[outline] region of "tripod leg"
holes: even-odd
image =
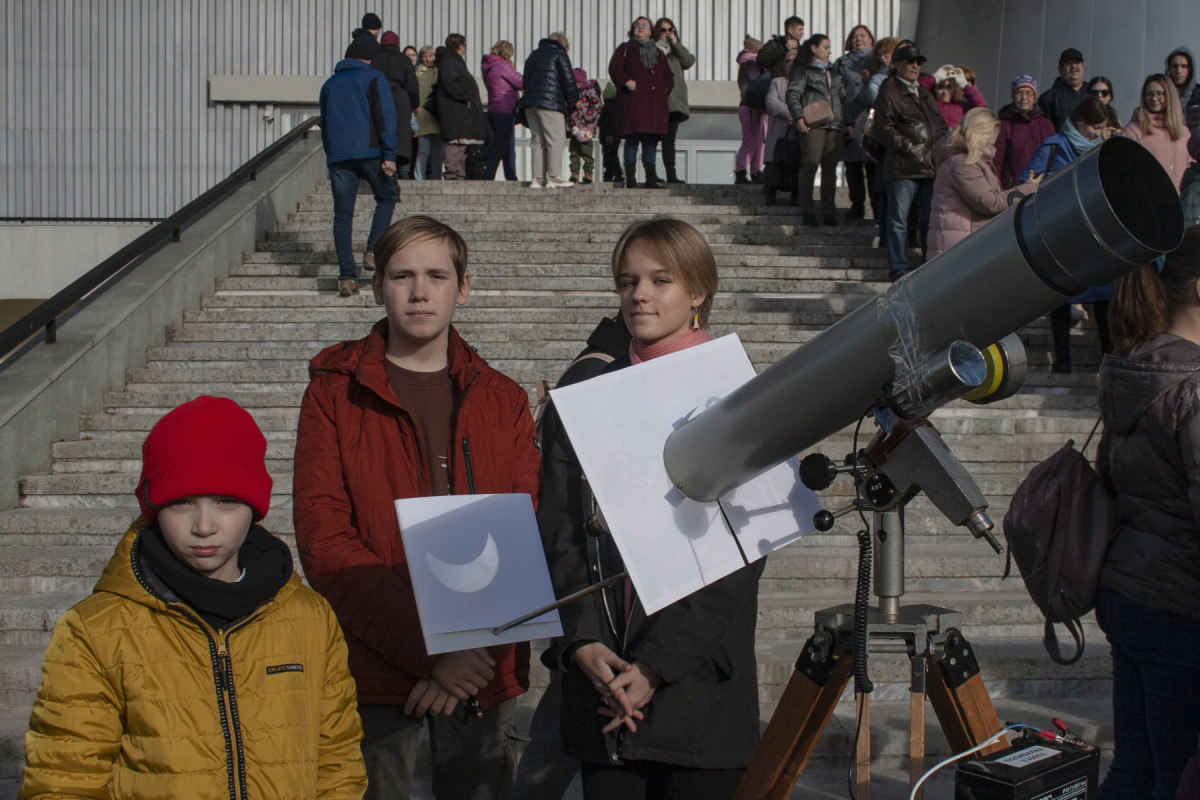
[[[928,695],[952,750],[961,751],[977,745],[998,731],[1001,726],[989,695],[983,682],[972,648],[957,630],[951,629],[947,631],[945,657],[938,662],[936,668],[929,670]],[[984,755],[1004,749],[1007,745],[1002,739],[980,753]]]
[[[827,658],[815,664],[810,659],[815,639],[823,635],[834,640],[835,634],[818,632],[808,642],[769,723],[758,748],[740,783],[734,800],[783,800],[789,796],[827,724],[848,681],[851,667],[849,655],[838,647],[835,651],[826,644]]]
[[[856,782],[857,790],[856,794],[859,800],[869,800],[870,786],[870,694],[856,694],[856,710],[858,717],[860,729],[856,749]]]
[[[925,675],[928,663],[924,655],[914,655],[911,660],[912,678],[910,688],[910,737],[909,752],[910,756],[909,771],[909,787],[914,786],[924,772],[925,742],[925,718],[926,686]],[[916,800],[923,800],[923,788],[916,794]]]

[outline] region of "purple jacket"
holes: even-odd
[[[518,93],[523,89],[523,77],[508,60],[496,55],[487,54],[483,56],[481,69],[488,94],[488,112],[512,114],[518,97]]]
[[[1037,106],[1027,113],[1020,112],[1012,103],[1003,107],[998,114],[1000,121],[1000,132],[995,145],[995,166],[1003,189],[1010,189],[1020,183],[1020,175],[1041,143],[1054,134],[1054,127]]]

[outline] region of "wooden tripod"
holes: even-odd
[[[970,645],[960,632],[961,612],[925,605],[901,607],[895,615],[873,610],[868,620],[869,648],[876,652],[908,652],[912,671],[910,703],[910,787],[924,771],[924,707],[927,694],[952,749],[958,752],[979,744],[1001,728]],[[816,632],[807,641],[753,759],[740,784],[735,800],[785,800],[805,767],[848,682],[852,672],[851,643],[854,605],[848,604],[815,613]],[[857,753],[857,797],[869,800],[870,763],[869,694],[857,694],[855,703],[866,734],[859,737]],[[994,752],[1007,746],[999,741],[983,753]]]

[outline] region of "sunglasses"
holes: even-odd
[[[1093,89],[1089,90],[1089,94],[1094,96],[1105,97],[1110,97],[1112,94],[1111,90],[1105,89]]]
[[[651,24],[643,21],[641,22],[636,22],[633,27],[636,28],[650,28]]]
[[[663,28],[659,28],[660,32],[669,32],[673,33],[675,32],[675,28],[671,27],[661,27]]]

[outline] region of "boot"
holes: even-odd
[[[626,163],[624,167],[625,171],[625,187],[629,189],[637,188],[636,173],[636,163]]]
[[[752,182],[747,177],[747,170],[735,170],[734,174],[735,176],[735,185],[747,185]]]
[[[643,167],[646,173],[646,179],[643,188],[652,189],[659,189],[663,188],[662,184],[658,181],[655,165],[643,164]]]
[[[618,186],[624,183],[624,176],[620,170],[614,170],[611,176],[610,182]]]
[[[575,183],[579,182],[579,172],[571,172],[570,175],[569,180],[571,183]]]
[[[751,183],[761,185],[765,183],[765,177],[764,173],[761,169],[760,171],[752,173],[751,178]]]
[[[664,165],[666,173],[666,184],[684,184],[685,182],[678,177],[675,166],[673,165]]]

